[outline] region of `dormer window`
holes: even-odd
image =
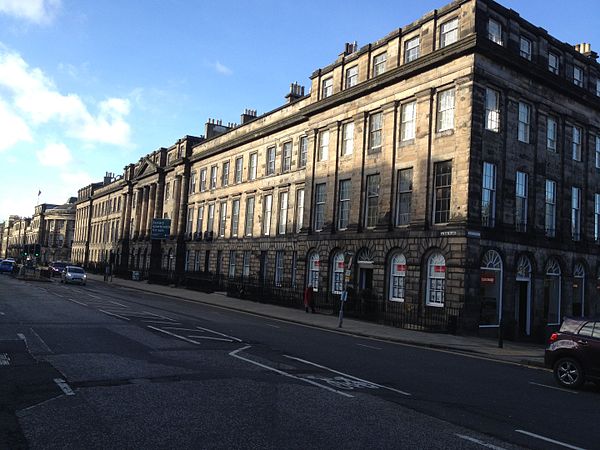
[[[322,83],[322,99],[329,97],[334,94],[333,93],[333,79],[334,78],[330,77],[328,78],[323,80]]]
[[[583,69],[580,67],[575,65],[573,68],[573,82],[576,86],[583,87],[584,83],[584,76]]]
[[[503,45],[502,36],[502,27],[501,23],[495,20],[490,18],[488,22],[488,38],[493,42],[499,45]]]
[[[386,65],[387,55],[385,52],[375,56],[373,59],[373,77],[375,77],[385,72],[386,68]]]
[[[458,39],[458,19],[456,18],[442,24],[440,28],[440,48],[443,48],[457,41]]]
[[[419,46],[420,44],[420,38],[417,36],[405,42],[405,64],[415,60],[419,57],[420,50]]]
[[[558,75],[559,73],[560,57],[556,54],[552,52],[548,52],[548,70],[553,73]]]
[[[350,88],[354,86],[358,83],[358,66],[354,66],[347,69],[346,72],[345,87],[346,89]]]
[[[522,36],[520,38],[520,56],[528,60],[532,60],[532,43],[529,39]]]

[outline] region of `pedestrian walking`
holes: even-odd
[[[311,284],[309,284],[306,288],[304,292],[304,304],[306,313],[308,313],[310,308],[312,313],[315,313],[315,309],[314,294],[313,288]]]
[[[110,265],[108,264],[106,264],[105,268],[104,277],[104,281],[107,282],[109,281],[110,273],[111,273],[110,269]]]

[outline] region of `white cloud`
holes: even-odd
[[[233,71],[228,67],[218,61],[217,61],[213,63],[209,63],[210,66],[216,70],[220,74],[228,76],[233,74]]]
[[[31,132],[27,124],[18,116],[14,112],[7,104],[0,99],[0,152],[7,149],[20,142],[25,141],[31,142],[32,140]]]
[[[38,24],[46,24],[52,22],[61,5],[61,0],[0,0],[0,12],[13,17]]]
[[[72,156],[68,147],[63,143],[52,143],[47,145],[44,149],[36,153],[38,160],[43,166],[56,167],[65,167],[65,165],[71,162]]]
[[[41,69],[29,67],[20,55],[0,46],[0,87],[8,91],[12,97],[13,107],[33,125],[45,124],[51,121],[58,121],[64,128],[64,132],[81,140],[87,142],[107,143],[121,146],[130,146],[130,127],[126,120],[130,108],[128,99],[110,98],[99,103],[97,115],[92,114],[87,106],[79,96],[71,93],[66,95],[59,92],[52,80],[45,75]]]
[[[61,172],[60,177],[64,184],[65,199],[71,196],[77,196],[77,190],[93,182],[92,178],[87,172],[81,171],[75,171],[73,172]]]

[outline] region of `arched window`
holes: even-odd
[[[502,259],[496,250],[488,250],[483,256],[480,269],[480,297],[481,301],[480,306],[480,326],[499,326],[502,316],[502,293],[503,271]]]
[[[526,256],[520,256],[517,265],[517,275],[516,277],[517,281],[529,281],[531,277],[532,268],[531,264],[529,260]]]
[[[403,302],[405,299],[405,279],[407,266],[406,263],[406,259],[404,255],[400,253],[395,253],[390,260],[390,275],[389,298],[390,301],[394,301]]]
[[[556,260],[552,258],[548,262],[546,266],[546,277],[544,287],[544,305],[547,312],[547,323],[550,325],[556,325],[560,324],[561,298],[561,271],[560,266]]]
[[[441,253],[434,253],[428,258],[427,269],[426,305],[438,307],[443,307],[445,302],[445,278],[446,268],[445,259]]]
[[[573,296],[572,313],[575,316],[585,316],[585,269],[582,263],[577,263],[574,268]]]
[[[331,266],[332,279],[331,292],[335,294],[341,294],[343,290],[344,282],[344,254],[341,250],[335,253],[335,254],[332,260],[332,268]]]
[[[308,281],[308,286],[312,286],[314,291],[318,291],[319,278],[320,260],[319,254],[316,251],[310,254],[308,261],[309,265],[308,278],[307,283]]]

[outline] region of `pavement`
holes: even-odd
[[[150,284],[145,281],[136,281],[114,278],[106,284],[188,300],[233,310],[342,333],[387,341],[461,353],[478,357],[517,364],[544,368],[544,345],[508,341],[504,341],[501,349],[498,345],[498,339],[423,332],[398,328],[360,320],[344,318],[342,328],[338,328],[338,316],[329,314],[307,314],[304,310],[227,297],[224,292],[206,293],[176,287]],[[89,274],[87,279],[103,283],[103,275]]]

